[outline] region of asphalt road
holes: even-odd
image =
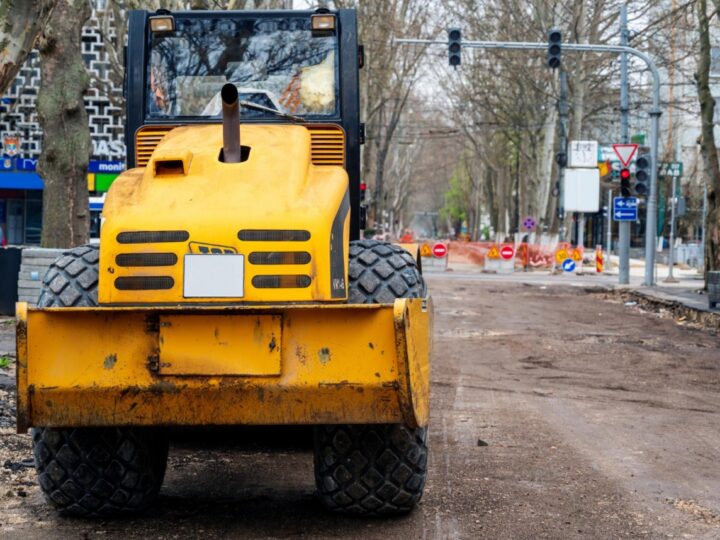
[[[120,520],[86,521],[59,518],[43,504],[32,469],[23,460],[30,456],[29,436],[13,435],[11,382],[0,373],[0,536],[11,538],[367,538],[720,538],[720,337],[660,313],[650,313],[625,304],[610,293],[589,292],[581,287],[532,286],[433,274],[428,278],[435,303],[435,337],[433,362],[429,476],[424,498],[415,513],[399,519],[354,519],[325,514],[315,500],[308,430],[236,430],[178,434],[172,447],[168,471],[158,504],[145,515]],[[0,353],[12,345],[12,326],[0,324]]]

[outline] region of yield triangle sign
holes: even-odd
[[[615,153],[624,167],[628,166],[632,158],[637,150],[638,146],[637,144],[613,144],[612,147]]]

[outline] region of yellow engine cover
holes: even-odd
[[[349,235],[349,200],[347,172],[339,166],[316,166],[311,163],[311,137],[305,126],[277,125],[241,125],[241,143],[250,148],[247,159],[240,163],[221,163],[222,125],[179,126],[168,133],[153,153],[147,167],[129,170],[114,181],[104,205],[100,250],[99,303],[104,304],[151,304],[310,301],[341,301],[347,298],[347,275]]]

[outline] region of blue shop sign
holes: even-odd
[[[12,171],[14,168],[14,159],[9,157],[0,157],[0,171]]]
[[[119,173],[125,171],[125,163],[122,161],[108,161],[90,160],[88,168],[88,172],[93,173]]]
[[[36,171],[37,165],[38,160],[29,158],[21,158],[17,157],[16,160],[16,167],[17,171],[32,172]]]

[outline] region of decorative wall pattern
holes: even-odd
[[[84,100],[89,119],[93,148],[92,159],[114,161],[124,161],[125,157],[124,130],[124,115],[121,108],[113,104],[107,92],[119,98],[122,94],[122,88],[112,84],[109,76],[110,64],[98,26],[98,15],[94,11],[92,17],[82,31],[82,52],[90,77],[104,84],[93,84]],[[34,51],[18,74],[10,90],[0,100],[0,145],[5,134],[17,133],[20,139],[20,156],[27,158],[37,159],[41,151],[42,135],[38,122],[36,110],[36,101],[40,86],[40,65],[38,52]]]

